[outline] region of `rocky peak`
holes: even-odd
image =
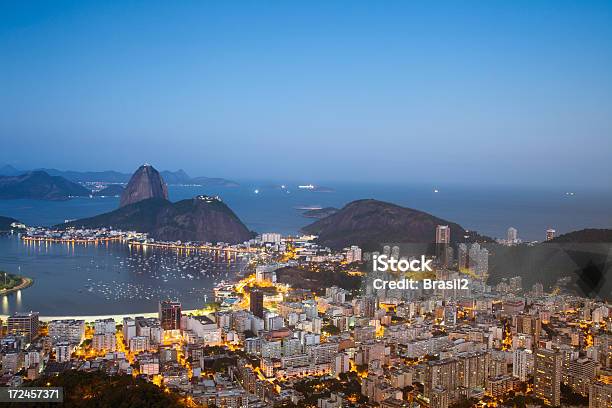
[[[120,203],[120,207],[135,203],[150,198],[159,198],[167,200],[168,196],[167,186],[159,172],[154,167],[149,164],[141,165],[132,176],[121,196]]]

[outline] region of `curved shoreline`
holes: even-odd
[[[157,317],[158,315],[158,311],[153,312],[134,313],[116,314],[86,315],[73,315],[51,316],[40,315],[39,320],[43,322],[48,322],[54,320],[68,320],[72,319],[79,320],[84,320],[87,324],[99,319],[108,319],[110,318],[114,320],[118,323],[122,323],[124,317]],[[192,309],[188,310],[182,310],[182,314],[196,314],[201,312],[201,309]],[[8,315],[0,315],[0,319],[4,321],[10,316]]]
[[[34,282],[35,281],[31,278],[21,276],[21,283],[9,289],[4,289],[0,290],[0,296],[4,296],[27,288],[31,286]]]

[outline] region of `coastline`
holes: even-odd
[[[31,278],[21,276],[21,283],[9,289],[4,289],[0,290],[0,296],[4,296],[27,288],[31,286],[34,282],[35,281]]]
[[[155,312],[134,313],[102,315],[81,315],[59,316],[39,316],[39,320],[43,322],[48,322],[54,320],[68,320],[72,319],[79,320],[85,320],[86,323],[90,323],[100,319],[107,319],[111,318],[118,323],[122,323],[124,317],[157,317],[159,312],[155,311]],[[201,313],[201,309],[194,309],[190,310],[183,310],[182,314],[192,314]],[[0,319],[4,321],[10,316],[8,315],[0,315]]]

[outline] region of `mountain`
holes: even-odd
[[[23,173],[23,172],[10,165],[5,165],[1,167],[0,168],[0,175],[3,176],[15,176]]]
[[[11,224],[15,222],[19,222],[17,220],[9,217],[0,216],[0,231],[7,231],[11,229],[12,229]]]
[[[167,186],[160,174],[155,168],[145,163],[144,165],[140,166],[132,176],[121,196],[120,203],[120,207],[122,207],[143,200],[154,198],[168,199],[168,195]]]
[[[60,176],[77,183],[92,182],[119,183],[126,183],[131,179],[131,174],[114,171],[110,170],[106,171],[82,171],[60,170],[52,168],[40,168],[33,171],[43,171],[52,176]],[[233,181],[221,178],[201,177],[191,177],[183,170],[173,171],[166,171],[159,172],[167,184],[186,184],[206,186],[216,186],[235,187],[240,185]],[[15,176],[26,172],[17,169],[9,165],[5,165],[0,168],[0,175],[9,176]]]
[[[237,182],[221,178],[199,176],[191,179],[189,184],[194,184],[204,186],[214,186],[233,187],[237,187],[240,185]]]
[[[123,206],[114,211],[89,218],[82,219],[59,225],[60,228],[73,227],[93,228],[110,227],[125,230],[131,230],[148,233],[153,238],[166,241],[192,241],[238,243],[244,242],[254,236],[228,206],[216,198],[205,196],[200,196],[172,203],[162,198],[152,198],[143,200]]]
[[[43,171],[53,176],[60,176],[75,182],[97,182],[120,183],[125,183],[129,180],[130,176],[129,174],[122,173],[115,171],[103,171],[95,172],[91,171],[87,172],[72,171],[70,170],[64,171],[51,168],[36,169],[42,171]]]
[[[0,176],[0,199],[32,199],[55,200],[63,200],[77,196],[89,196],[92,192],[80,185],[58,176],[51,176],[45,172],[41,171],[32,171],[16,176]]]
[[[124,191],[125,190],[123,186],[119,184],[111,184],[101,190],[95,191],[92,196],[103,197],[116,197],[121,196]]]
[[[191,178],[184,170],[180,169],[174,172],[165,170],[160,172],[161,175],[165,181],[169,184],[191,184]]]
[[[549,241],[545,241],[545,243],[612,243],[612,229],[581,229],[583,230],[574,231],[561,235]]]
[[[451,242],[463,242],[467,231],[459,225],[424,212],[372,199],[365,199],[351,202],[334,214],[301,228],[304,233],[318,235],[318,242],[323,245],[338,249],[351,245],[356,245],[369,249],[377,248],[381,243],[431,243],[435,241],[435,230],[437,225],[449,225],[451,232]]]
[[[338,212],[340,210],[339,209],[332,207],[325,207],[325,208],[305,210],[302,214],[303,216],[307,218],[323,219],[324,218],[334,214]]]

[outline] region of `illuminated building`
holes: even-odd
[[[345,255],[345,256],[347,263],[358,262],[362,261],[362,250],[357,246],[352,246],[346,250]]]
[[[425,396],[431,399],[435,393],[434,391],[436,387],[440,387],[446,391],[452,392],[456,389],[457,381],[457,358],[449,358],[442,360],[428,362],[425,371],[425,389],[424,387]],[[450,396],[446,393],[447,398]]]
[[[84,340],[85,334],[85,320],[78,320],[70,319],[68,320],[54,320],[48,323],[49,336],[54,343],[62,341],[66,341],[75,344],[79,344]]]
[[[148,337],[144,336],[135,336],[130,339],[129,344],[129,348],[130,352],[134,353],[138,353],[149,350],[150,346],[150,340]]]
[[[486,384],[487,371],[490,364],[490,355],[485,352],[466,352],[457,355],[457,363],[456,367],[457,377],[457,386],[469,389],[478,388],[484,388]]]
[[[589,385],[593,382],[596,377],[597,369],[597,363],[587,358],[583,358],[574,360],[569,362],[568,385],[577,392],[587,396],[589,390]]]
[[[55,357],[56,361],[61,363],[69,361],[74,348],[69,342],[58,342],[54,347]]]
[[[101,350],[110,351],[115,351],[117,348],[116,338],[115,334],[111,333],[95,333],[92,338],[92,348],[97,351],[103,351]]]
[[[550,228],[546,230],[546,241],[550,241],[550,240],[554,239],[556,232],[556,230],[551,228]]]
[[[589,408],[608,408],[612,406],[612,383],[608,383],[600,381],[596,381],[590,385],[589,394]]]
[[[444,387],[436,386],[431,389],[430,394],[430,408],[448,408],[449,406],[450,400],[448,391]]]
[[[507,237],[506,241],[508,245],[514,245],[518,243],[519,243],[518,235],[518,231],[517,229],[513,227],[509,227],[507,231]]]
[[[130,317],[124,317],[123,320],[122,330],[123,336],[124,341],[129,344],[129,340],[133,337],[137,335],[136,330],[136,326],[135,319],[134,319]]]
[[[545,349],[540,349],[535,353],[534,364],[534,388],[536,397],[542,399],[547,405],[560,406],[560,388],[562,373],[562,354],[556,351]]]
[[[281,242],[281,234],[277,233],[262,233],[261,238],[261,242],[264,243],[270,243],[277,244]]]
[[[435,243],[438,244],[450,244],[450,227],[447,225],[437,225],[436,228],[436,235],[435,239],[436,239]]]
[[[181,302],[170,301],[166,300],[159,303],[159,318],[161,326],[164,330],[175,330],[180,329],[181,315]]]
[[[113,333],[113,335],[116,331],[116,324],[114,320],[115,319],[109,318],[107,319],[101,319],[95,320],[94,325],[94,332],[97,334]]]
[[[250,292],[249,299],[250,301],[249,308],[251,312],[254,315],[260,318],[264,318],[264,312],[263,299],[264,297],[263,292],[257,290],[253,290]]]
[[[513,376],[519,379],[519,381],[523,382],[527,381],[527,378],[532,371],[533,367],[533,354],[530,350],[523,348],[519,348],[514,351],[513,356]]]
[[[499,397],[512,390],[514,386],[514,380],[512,376],[506,376],[502,376],[492,377],[487,380],[487,394],[494,397]]]
[[[8,334],[23,336],[27,344],[38,336],[39,322],[39,316],[38,312],[21,313],[17,312],[7,318],[7,324]]]
[[[539,316],[535,316],[523,314],[519,314],[521,315],[516,316],[516,332],[529,335],[533,335],[536,343],[539,341],[541,333],[541,320]]]
[[[348,354],[340,352],[334,357],[334,361],[332,369],[332,373],[337,376],[342,373],[347,373],[350,369],[350,358]]]

